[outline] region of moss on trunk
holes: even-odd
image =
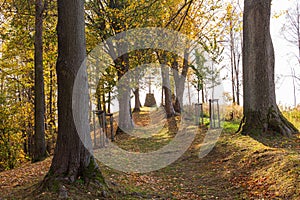
[[[254,135],[261,134],[261,135],[265,134],[270,133],[270,132],[279,134],[283,136],[290,137],[294,134],[298,133],[299,132],[296,127],[285,118],[281,113],[278,108],[272,106],[268,109],[267,113],[256,111],[245,113],[245,119],[243,123],[244,123],[242,127],[241,134],[246,135]]]

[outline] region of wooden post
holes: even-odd
[[[94,139],[94,147],[95,149],[97,144],[96,139],[96,133],[95,120],[95,111],[93,111],[93,125]]]
[[[209,99],[209,107],[210,123],[210,128],[220,128],[220,117],[219,106],[218,99]],[[215,111],[215,107],[214,105],[216,101],[217,116],[214,115],[216,115]],[[216,121],[217,119],[217,123],[218,123],[216,127]]]

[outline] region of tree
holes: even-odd
[[[80,133],[76,128],[72,110],[72,102],[73,88],[77,74],[85,58],[86,54],[85,37],[84,4],[84,0],[58,0],[58,23],[57,27],[58,41],[58,55],[56,68],[58,80],[58,136],[54,155],[50,169],[44,181],[44,186],[51,188],[53,181],[65,180],[72,183],[80,177],[85,181],[96,179],[102,180],[102,176],[88,148],[91,143],[88,118],[88,95],[79,95],[75,96],[75,104],[80,104],[81,109],[76,110],[81,117],[80,127],[78,128],[84,133]],[[86,71],[83,75],[84,83],[80,85],[83,93],[88,94]],[[87,141],[80,140],[79,134],[83,134]]]
[[[24,161],[26,159],[31,158],[34,160],[35,147],[34,142],[34,104],[35,96],[34,91],[35,77],[43,77],[40,75],[34,76],[35,71],[34,66],[34,40],[38,38],[35,35],[35,1],[29,1],[17,0],[13,3],[10,1],[1,1],[1,8],[0,36],[1,46],[1,54],[0,58],[1,72],[5,78],[5,81],[2,88],[8,91],[7,96],[12,96],[17,101],[10,101],[11,106],[16,106],[23,111],[18,113],[20,119],[14,122],[16,130],[15,134],[21,133],[22,137],[20,141],[11,140],[12,143],[20,143],[25,155],[23,159],[18,159],[17,163]],[[57,49],[56,32],[55,32],[57,16],[56,11],[56,1],[45,1],[47,4],[47,9],[44,9],[43,16],[43,66],[45,102],[46,108],[44,116],[47,152],[51,153],[52,148],[50,141],[53,145],[56,131],[56,108],[55,104],[56,100],[56,83],[55,64]]]
[[[19,110],[23,110],[17,114],[20,116],[19,120],[14,120],[13,133],[17,136],[21,131],[22,139],[18,141],[11,140],[11,143],[23,143],[23,152],[30,158],[33,154],[32,138],[34,130],[34,97],[33,93],[34,75],[33,65],[34,59],[33,57],[34,53],[33,43],[34,19],[33,5],[26,2],[18,0],[12,4],[11,1],[4,1],[1,5],[1,15],[2,21],[0,25],[1,51],[1,60],[0,58],[1,72],[6,80],[2,86],[6,94],[7,101],[13,107],[17,106]],[[7,100],[14,97],[14,101]],[[14,116],[13,109],[9,109],[12,113]]]
[[[270,31],[271,0],[244,0],[243,33],[243,67],[244,117],[245,123],[242,132],[244,134],[253,134],[256,130],[265,134],[269,131],[274,131],[286,136],[290,136],[298,131],[289,121],[287,121],[280,111],[276,103],[274,76],[274,51]]]
[[[34,120],[35,122],[34,147],[33,157],[33,161],[37,161],[42,160],[46,157],[45,132],[45,103],[44,85],[43,62],[43,30],[43,14],[44,6],[42,0],[36,0],[35,5],[35,40],[34,44],[35,48],[34,60],[35,72],[35,86],[34,84],[35,94],[34,102],[35,116]]]
[[[198,51],[195,51],[195,65],[191,65],[192,70],[193,68],[194,77],[195,75],[193,82],[192,80],[192,84],[196,89],[198,94],[197,97],[197,102],[199,105],[200,101],[200,92],[201,90],[202,98],[202,103],[205,103],[204,90],[206,78],[208,70],[209,69],[205,66],[205,62],[207,61],[202,53]]]
[[[162,85],[162,89],[165,97],[164,102],[165,111],[168,118],[171,118],[175,115],[175,111],[173,105],[172,99],[172,95],[170,79],[170,70],[168,66],[167,67],[168,53],[164,52],[162,52],[160,56],[159,53],[157,53],[158,59],[161,65],[161,69]]]
[[[240,67],[241,63],[242,45],[242,22],[241,18],[242,16],[242,12],[240,6],[239,0],[236,2],[237,1],[232,1],[228,4],[226,9],[227,11],[226,20],[228,24],[226,24],[226,27],[228,34],[227,38],[226,36],[226,41],[229,45],[230,55],[229,54],[231,66],[230,72],[231,71],[232,93],[232,103],[235,104],[240,105]]]

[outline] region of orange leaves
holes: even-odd
[[[2,195],[6,195],[6,193],[11,192],[13,188],[20,186],[24,187],[26,185],[35,181],[40,180],[45,176],[48,171],[51,162],[51,158],[49,158],[45,160],[45,161],[33,164],[29,162],[28,162],[24,164],[20,167],[12,170],[5,171],[0,173],[0,190],[4,192],[0,194]]]

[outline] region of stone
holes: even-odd
[[[148,107],[152,107],[156,106],[156,101],[153,93],[148,93],[147,95],[146,93],[146,98],[144,106]]]

